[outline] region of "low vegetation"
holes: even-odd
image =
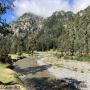
[[[79,56],[75,59],[81,61],[86,61],[90,62],[90,56],[89,55],[85,55],[83,56]]]
[[[21,89],[19,90],[26,90],[26,88],[23,83],[15,72],[7,68],[8,65],[2,64],[0,62],[0,85],[4,85],[7,86],[11,85],[16,86],[14,85],[20,86]]]

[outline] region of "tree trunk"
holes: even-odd
[[[86,35],[85,39],[86,49],[86,55],[90,54],[89,53],[89,49],[88,38],[88,33],[86,29],[85,35]]]

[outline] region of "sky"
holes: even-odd
[[[84,9],[90,5],[90,0],[14,0],[14,2],[13,2],[15,6],[16,7],[13,7],[10,11],[9,9],[3,17],[4,18],[5,18],[8,23],[15,20],[19,17],[23,15],[25,13],[33,13],[40,16],[44,17],[48,17],[52,15],[53,12],[58,11],[64,10],[65,11],[74,11],[72,12],[77,13],[79,11]]]

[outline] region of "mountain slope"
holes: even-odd
[[[27,31],[36,32],[40,31],[40,30],[42,27],[42,23],[44,19],[41,17],[35,15],[33,14],[27,13],[22,16],[15,22],[11,24],[11,30],[13,30],[16,34],[21,33],[26,33]]]
[[[61,51],[67,52],[68,51],[72,53],[73,56],[74,52],[87,52],[88,54],[90,47],[90,38],[89,40],[90,33],[90,29],[89,31],[90,25],[90,7],[85,8],[87,9],[81,11],[76,14],[72,13],[74,12],[70,12],[58,11],[54,12],[52,16],[48,17],[45,19],[39,16],[34,15],[29,13],[27,13],[20,17],[16,22],[11,24],[11,30],[15,31],[14,32],[14,38],[15,40],[17,35],[20,39],[21,37],[21,42],[23,41],[24,44],[27,44],[28,42],[28,45],[34,46],[35,50],[44,50],[57,49]],[[33,45],[32,43],[33,40]]]

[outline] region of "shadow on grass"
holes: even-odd
[[[86,86],[84,82],[82,81],[78,81],[74,79],[69,78],[65,78],[60,80],[54,79],[49,79],[46,77],[42,77],[44,78],[36,78],[28,79],[30,78],[26,79],[28,83],[29,82],[33,84],[33,88],[34,86],[36,90],[82,90],[79,88],[86,88]],[[30,85],[29,83],[28,85]]]
[[[33,67],[30,67],[22,69],[20,67],[16,66],[15,65],[15,70],[20,73],[25,74],[25,75],[28,74],[32,73],[33,74],[38,72],[42,72],[42,71],[46,70],[52,66],[50,63],[49,65],[45,65]]]

